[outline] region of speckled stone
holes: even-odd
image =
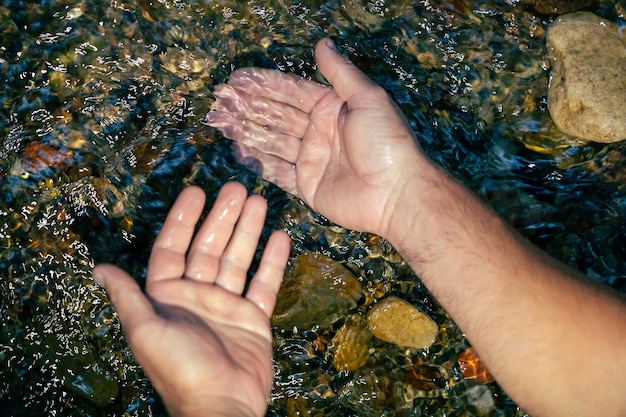
[[[616,24],[588,12],[579,12],[561,16],[549,27],[547,35],[547,46],[554,59],[548,97],[548,108],[553,121],[562,132],[580,138],[605,143],[609,143],[626,139],[626,49],[626,43]]]
[[[437,324],[428,316],[411,304],[397,297],[389,296],[374,306],[368,313],[367,317],[370,330],[374,336],[387,342],[395,344],[401,347],[420,349],[431,346],[434,342],[439,330]]]

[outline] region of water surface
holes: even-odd
[[[474,415],[520,416],[524,414],[495,383],[484,385],[462,378],[456,360],[468,342],[386,241],[337,228],[235,162],[229,142],[202,122],[212,100],[211,89],[239,66],[258,65],[316,78],[312,49],[318,39],[330,35],[360,68],[388,90],[408,117],[426,152],[491,204],[522,233],[552,255],[619,290],[626,289],[624,146],[586,143],[560,133],[552,124],[545,108],[550,61],[544,45],[546,28],[554,17],[537,14],[510,1],[259,1],[100,1],[47,0],[36,2],[4,0],[0,7],[0,217],[0,404],[3,415],[164,415],[164,407],[126,345],[119,323],[104,293],[90,278],[95,262],[117,263],[143,282],[150,245],[177,193],[187,184],[203,185],[212,199],[223,182],[236,179],[269,198],[270,212],[264,239],[272,228],[285,228],[294,239],[294,255],[310,250],[326,253],[354,271],[371,299],[390,293],[411,301],[436,319],[443,330],[433,348],[413,353],[378,343],[368,365],[356,372],[336,372],[325,349],[337,327],[323,332],[275,329],[276,382],[267,415],[469,416]],[[594,12],[624,25],[624,3],[600,0]]]

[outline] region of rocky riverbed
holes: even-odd
[[[532,241],[556,257],[620,291],[626,290],[626,203],[624,145],[587,137],[562,125],[551,104],[551,80],[561,54],[556,46],[547,46],[547,34],[564,14],[586,10],[622,34],[626,19],[624,1],[383,1],[335,0],[326,2],[203,0],[143,1],[6,0],[0,4],[0,265],[0,405],[1,415],[120,415],[166,415],[162,403],[126,345],[122,329],[105,294],[90,278],[95,262],[112,262],[125,268],[143,283],[149,247],[177,193],[188,183],[203,186],[212,200],[223,183],[234,178],[268,199],[270,208],[265,240],[273,228],[284,228],[293,238],[293,252],[274,324],[275,383],[267,415],[364,416],[524,416],[488,374],[459,330],[389,244],[378,237],[341,229],[236,163],[229,142],[202,123],[212,101],[212,86],[225,81],[232,70],[249,64],[274,68],[311,78],[318,77],[311,52],[316,40],[329,35],[360,68],[388,90],[408,117],[426,153],[475,191]],[[401,317],[420,317],[420,341],[399,339],[393,330],[412,330]],[[314,315],[303,314],[303,303],[327,305]],[[381,305],[394,314],[376,314]],[[605,97],[621,97],[618,89]]]

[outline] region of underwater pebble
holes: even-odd
[[[548,109],[554,122],[560,130],[569,135],[602,143],[609,143],[626,139],[626,72],[623,67],[626,60],[626,41],[615,23],[603,19],[590,12],[578,12],[559,17],[549,28],[547,34],[547,46],[553,55],[554,59],[548,96]]]
[[[320,329],[327,328],[340,318],[345,317],[356,305],[362,294],[361,286],[358,280],[340,263],[320,253],[308,252],[298,256],[292,276],[287,278],[280,289],[271,325],[281,328],[292,328],[309,329],[317,325]]]
[[[58,169],[62,171],[66,170],[74,164],[73,155],[73,151],[68,149],[60,149],[38,142],[33,142],[26,145],[21,154],[21,158],[17,160],[12,168],[11,173],[15,175],[25,176],[29,173],[37,173],[49,168],[54,169]]]
[[[357,369],[366,364],[369,357],[369,352],[372,336],[369,330],[367,321],[361,315],[351,315],[337,332],[333,338],[330,350],[333,355],[333,364],[337,370],[344,371],[348,371]]]
[[[387,342],[395,344],[401,347],[420,349],[431,346],[434,342],[439,330],[438,325],[427,315],[423,313],[411,304],[401,299],[394,296],[389,296],[377,304],[368,312],[367,317],[370,330],[374,336]]]
[[[472,379],[481,384],[485,384],[494,382],[493,376],[491,375],[482,361],[478,356],[473,348],[469,347],[459,354],[458,363],[463,377],[467,379]]]
[[[419,360],[418,363],[404,367],[404,380],[414,389],[422,391],[431,391],[445,388],[447,384],[448,374],[445,368],[441,366],[429,365]]]
[[[472,415],[483,416],[491,416],[495,406],[495,402],[493,394],[487,386],[476,385],[468,389],[465,394],[469,403],[476,412]]]

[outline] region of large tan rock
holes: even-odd
[[[579,12],[561,16],[548,28],[547,39],[547,46],[554,59],[548,97],[548,108],[553,121],[560,130],[569,135],[598,142],[609,143],[626,139],[626,43],[616,24],[588,12]]]
[[[394,296],[388,296],[377,304],[368,312],[367,317],[370,331],[376,337],[387,342],[395,344],[401,347],[420,349],[431,346],[434,342],[439,330],[438,325],[427,315],[423,313],[413,305],[401,299]]]

